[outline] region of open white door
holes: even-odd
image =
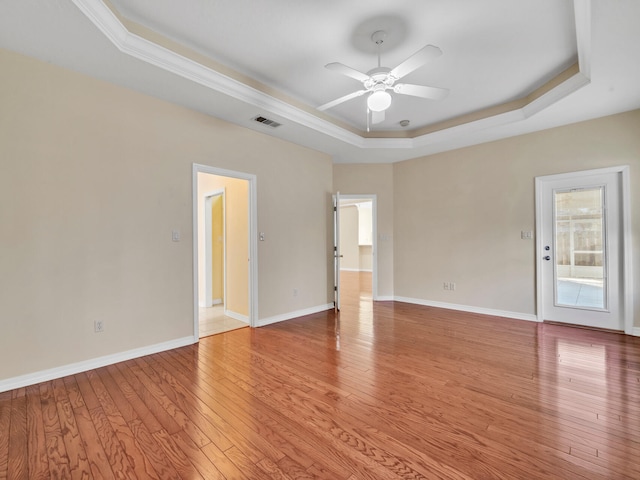
[[[541,177],[536,178],[538,230],[538,255],[539,303],[543,320],[547,320],[614,330],[625,330],[626,302],[629,286],[625,272],[625,243],[623,205],[623,186],[621,170],[604,169],[592,171]]]
[[[340,201],[340,195],[338,191],[333,197],[334,223],[334,298],[334,306],[337,311],[340,311],[340,262],[341,258],[340,249],[340,211],[339,207]]]

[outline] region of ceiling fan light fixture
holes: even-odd
[[[374,91],[367,99],[367,104],[368,108],[372,111],[379,112],[383,111],[390,107],[392,98],[390,94],[382,89],[378,91]]]

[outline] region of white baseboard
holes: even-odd
[[[198,303],[198,304],[200,308],[210,308],[216,305],[219,305],[223,303],[223,300],[221,299],[213,299],[211,305],[209,305],[205,302],[207,301],[201,302]]]
[[[632,330],[631,335],[635,336],[640,337],[640,327],[634,327]]]
[[[237,320],[244,322],[248,324],[250,323],[249,317],[246,315],[240,314],[236,312],[234,312],[230,310],[225,309],[224,311],[224,315]]]
[[[334,306],[331,302],[331,304],[322,305],[301,310],[296,311],[261,319],[258,320],[256,326],[259,327],[288,320],[329,310],[334,308]]]
[[[392,296],[379,296],[375,298],[374,301],[395,301],[396,297]]]
[[[440,308],[481,314],[508,318],[529,321],[538,322],[540,321],[535,314],[529,314],[478,307],[441,302],[418,299],[397,296],[393,298],[395,301]]]
[[[3,380],[0,380],[0,393],[11,390],[28,386],[98,368],[128,360],[185,346],[194,344],[194,336],[189,336],[182,338],[114,354],[104,356],[37,372]]]
[[[351,272],[367,272],[372,273],[372,269],[364,269],[346,268],[340,268],[340,271]]]

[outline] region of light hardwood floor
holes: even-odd
[[[532,323],[391,302],[373,303],[345,280],[341,313],[329,311],[257,329],[242,329],[202,339],[199,344],[0,394],[0,478],[104,478],[353,479],[640,479],[640,338],[554,325]]]
[[[224,305],[217,305],[212,307],[203,307],[199,308],[199,337],[204,337],[229,331],[240,328],[247,328],[248,324],[247,323],[224,315]]]

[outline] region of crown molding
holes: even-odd
[[[122,53],[221,93],[353,146],[365,149],[410,149],[452,140],[487,128],[521,121],[538,113],[590,83],[591,55],[591,0],[574,0],[574,11],[579,72],[538,97],[529,101],[521,108],[450,126],[411,138],[379,138],[362,136],[221,73],[129,31],[112,10],[101,0],[72,0],[75,5],[99,30]]]

